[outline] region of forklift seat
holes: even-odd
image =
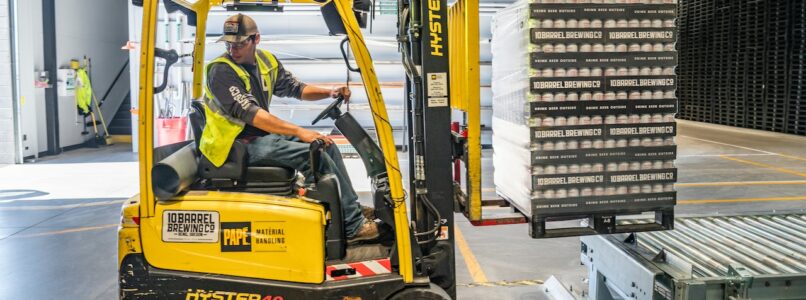
[[[236,140],[233,145],[224,164],[217,167],[198,151],[199,155],[198,160],[199,164],[198,171],[200,177],[207,180],[212,188],[222,190],[244,190],[250,192],[280,195],[291,195],[295,190],[294,185],[296,178],[296,169],[279,166],[247,166],[248,160],[248,151],[244,144]],[[206,121],[203,104],[199,101],[192,101],[191,106],[192,110],[189,117],[197,151],[200,144],[201,137]]]

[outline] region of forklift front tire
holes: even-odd
[[[401,291],[389,298],[389,300],[403,300],[412,299],[435,300],[449,300],[453,299],[440,287],[432,283],[428,288],[424,287],[419,287],[407,288]]]

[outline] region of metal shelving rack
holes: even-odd
[[[789,4],[785,1],[769,1],[767,4],[767,16],[765,38],[766,56],[765,69],[766,83],[764,93],[765,104],[764,111],[764,125],[769,130],[777,132],[786,132],[786,124],[787,94],[789,87],[787,80],[787,76],[788,60],[787,56],[789,45],[788,28],[790,27],[789,12]]]
[[[767,0],[745,1],[710,0],[699,1],[681,0],[679,4],[679,17],[680,35],[678,48],[680,52],[679,79],[680,118],[690,120],[779,132],[806,135],[806,52],[806,5],[801,1],[781,1]]]
[[[789,87],[787,113],[786,131],[794,134],[806,135],[806,4],[802,1],[792,1],[792,6],[790,10],[792,26],[791,25],[789,35],[791,39],[791,45],[789,55],[791,59],[790,63],[789,80],[790,85]]]

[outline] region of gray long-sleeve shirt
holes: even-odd
[[[270,103],[268,93],[263,87],[260,75],[256,65],[245,64],[241,65],[250,75],[251,94],[246,91],[246,86],[233,69],[229,65],[221,63],[213,66],[207,75],[208,85],[212,93],[222,106],[231,116],[244,121],[247,125],[238,137],[263,136],[269,133],[253,126],[252,122],[259,109],[268,110]],[[287,71],[278,60],[277,78],[273,87],[273,95],[281,97],[291,97],[299,99],[306,84],[294,77],[291,72]]]

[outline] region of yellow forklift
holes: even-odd
[[[155,145],[154,95],[165,89],[165,82],[155,85],[154,74],[159,61],[166,72],[181,56],[174,51],[155,48],[159,3],[170,12],[181,11],[196,30],[194,48],[192,98],[201,100],[207,18],[211,8],[222,7],[231,11],[283,11],[283,4],[276,1],[170,0],[133,0],[143,10],[140,56],[138,147],[139,155],[140,193],[124,203],[119,231],[119,283],[121,299],[239,299],[257,300],[312,299],[456,299],[454,249],[454,186],[451,163],[464,154],[462,138],[452,134],[449,79],[448,7],[446,0],[401,0],[398,4],[398,39],[406,74],[406,122],[408,126],[410,187],[405,193],[391,126],[372,61],[360,29],[366,25],[369,1],[335,0],[287,0],[319,6],[330,34],[345,36],[341,49],[349,70],[360,73],[371,109],[378,140],[377,144],[349,113],[340,111],[341,99],[334,101],[313,122],[330,117],[360,155],[372,184],[372,199],[376,214],[389,238],[363,245],[348,245],[344,231],[336,178],[318,173],[312,185],[300,180],[296,170],[269,166],[247,166],[246,148],[236,142],[223,166],[215,167],[198,151],[195,140],[159,147]],[[190,116],[191,126],[197,138],[205,124],[203,109],[197,102]],[[311,144],[311,164],[315,171],[323,145],[317,141]],[[357,66],[351,67],[344,46],[348,44]],[[371,248],[373,255],[361,255]]]

